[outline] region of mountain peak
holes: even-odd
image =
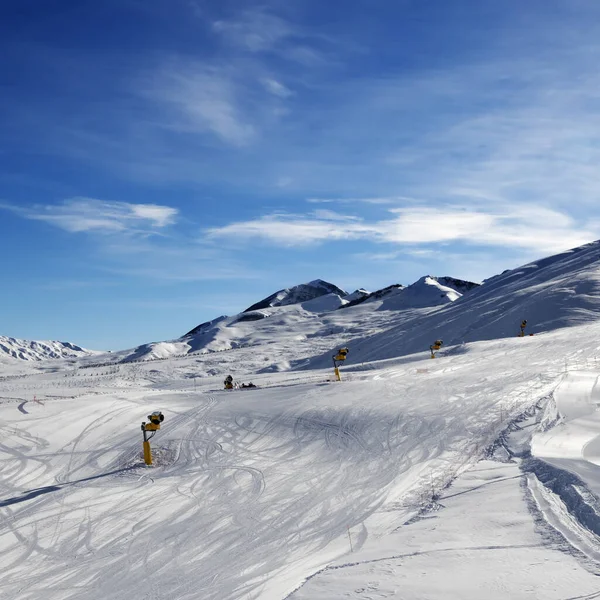
[[[284,306],[305,302],[332,293],[342,297],[347,295],[347,292],[328,282],[320,279],[316,279],[307,283],[302,284],[280,290],[247,308],[244,312],[248,312],[271,307]]]
[[[55,341],[37,341],[20,339],[4,336],[0,336],[0,356],[8,356],[14,358],[31,361],[38,361],[47,359],[74,358],[95,354],[95,352],[85,349],[69,342]]]

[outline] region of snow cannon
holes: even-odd
[[[431,358],[435,358],[435,352],[437,352],[442,347],[443,343],[442,339],[437,339],[431,346],[430,344]]]
[[[338,354],[333,357],[334,361],[339,361],[341,362],[346,360],[347,355],[349,351],[346,347],[338,350]]]
[[[234,378],[230,375],[228,375],[224,381],[224,388],[229,390],[234,388],[233,379]]]
[[[339,364],[345,361],[347,357],[349,350],[347,347],[344,347],[339,349],[337,354],[332,357],[334,366],[334,372],[337,381],[341,381],[339,370]]]
[[[156,411],[147,417],[150,422],[145,424],[145,431],[155,431],[160,429],[160,425],[164,420],[164,415],[160,411]]]
[[[151,466],[152,462],[151,450],[149,440],[155,435],[157,430],[160,430],[160,425],[164,420],[164,416],[161,411],[156,411],[147,417],[150,423],[142,422],[141,427],[143,434],[143,449],[144,461],[146,465]],[[150,435],[147,434],[151,431]]]
[[[518,335],[518,337],[524,337],[525,335],[525,329],[527,324],[527,320],[523,320],[521,323],[520,328],[520,332]]]

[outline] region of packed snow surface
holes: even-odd
[[[10,600],[281,600],[402,597],[430,599],[531,598],[584,600],[599,597],[600,551],[600,440],[598,379],[600,322],[599,245],[595,243],[503,274],[452,300],[447,282],[424,278],[415,288],[416,300],[407,287],[341,310],[330,310],[345,294],[332,291],[287,305],[252,309],[265,317],[240,322],[239,316],[216,319],[179,340],[151,343],[130,351],[28,362],[7,356],[0,365],[0,557],[0,598]],[[166,419],[152,441],[154,466],[142,464],[140,423],[158,409]],[[333,382],[331,355],[342,345],[351,348],[339,382]],[[446,342],[434,360],[429,358],[429,344],[438,337]],[[223,390],[223,376],[231,372],[239,389]],[[522,318],[534,336],[516,337]]]
[[[224,391],[221,377],[195,377],[204,372],[209,355],[140,363],[43,370],[12,378],[8,371],[0,385],[3,450],[0,507],[2,511],[0,597],[23,600],[159,598],[164,599],[279,599],[297,590],[304,580],[333,561],[348,561],[350,531],[354,553],[367,549],[416,515],[433,492],[443,490],[455,477],[477,462],[508,420],[551,394],[564,376],[564,358],[598,337],[600,327],[595,325],[527,338],[512,338],[449,348],[434,361],[423,354],[361,366],[344,365],[341,384],[330,382],[331,370],[251,374],[256,389]],[[530,531],[524,543],[517,530],[503,541],[507,564],[517,564],[525,546],[537,547],[547,564],[521,568],[520,580],[532,587],[553,572],[557,550]],[[166,420],[152,442],[156,463],[152,469],[140,464],[141,424],[153,410],[163,410]],[[470,543],[466,531],[454,554],[474,557],[477,546],[496,546],[495,536],[481,533]],[[479,587],[498,576],[495,562],[473,561]],[[268,346],[231,351],[242,364],[246,355],[271,359]],[[573,595],[590,591],[584,569],[572,561],[583,577],[572,583]],[[438,576],[454,571],[457,559],[436,563]],[[424,536],[397,551],[404,555],[421,544],[436,547]],[[239,384],[249,382],[250,374],[234,373]],[[519,504],[522,521],[527,519],[526,504]]]

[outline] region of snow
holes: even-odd
[[[463,295],[451,287],[445,286],[439,283],[436,278],[429,276],[425,276],[413,284],[405,288],[398,289],[395,293],[390,294],[384,301],[380,309],[383,310],[397,310],[405,308],[414,308],[431,307],[450,302],[453,302]]]
[[[572,350],[570,336],[557,332],[543,336],[467,344],[463,351],[433,361],[422,355],[373,364],[367,370],[342,366],[342,383],[328,383],[332,371],[238,374],[237,381],[255,383],[259,389],[223,391],[221,377],[193,378],[209,355],[54,372],[31,370],[30,376],[0,381],[0,414],[5,432],[0,505],[6,523],[0,535],[0,552],[6,567],[0,575],[0,596],[11,599],[118,598],[283,598],[332,561],[346,560],[349,526],[356,552],[370,547],[418,513],[433,486],[440,491],[458,474],[473,466],[502,428],[501,420],[518,414],[551,392],[563,376],[564,355]],[[153,410],[162,410],[167,418],[152,444],[158,457],[155,469],[141,467],[139,423]],[[521,532],[504,541],[507,567],[522,560]],[[455,556],[474,557],[476,550],[463,550],[470,533],[464,531]],[[581,344],[599,333],[596,325],[575,332]],[[268,346],[238,351],[268,356]],[[542,538],[537,540],[540,561],[548,552]],[[473,538],[472,547],[501,545]],[[107,583],[122,564],[118,581]],[[585,577],[576,588],[587,593]],[[450,573],[459,558],[447,565]]]
[[[78,357],[99,353],[84,349],[69,342],[51,341],[34,341],[18,339],[4,336],[0,336],[0,357],[4,358],[8,357],[30,361],[37,361],[41,360],[74,357]]]
[[[344,298],[336,293],[285,306],[260,308],[265,319],[239,322],[239,316],[218,319],[183,338],[110,354],[28,362],[7,358],[0,363],[0,422],[3,454],[0,458],[0,598],[10,600],[193,600],[254,600],[372,598],[594,598],[600,566],[600,427],[597,389],[600,324],[595,284],[600,256],[596,244],[500,275],[454,301],[438,278],[339,311],[328,308]],[[141,422],[158,409],[166,419],[151,442],[156,465],[146,468],[141,461]],[[342,382],[333,382],[331,354],[348,344],[349,359],[340,367]],[[229,372],[239,384],[253,382],[258,388],[223,390],[223,376]],[[438,336],[447,342],[434,360],[429,358],[428,345]],[[518,325],[525,316],[536,336],[517,338]],[[430,293],[443,304],[420,303]]]
[[[245,312],[266,308],[292,305],[311,300],[327,294],[335,294],[341,297],[349,295],[345,291],[330,283],[319,279],[310,282],[281,290],[262,300],[248,308]]]
[[[574,557],[564,552],[559,544],[546,539],[536,529],[522,484],[523,477],[517,465],[483,461],[459,478],[440,499],[440,510],[431,512],[359,552],[350,553],[341,561],[334,562],[295,593],[288,596],[289,600],[329,600],[333,598],[347,598],[357,600],[392,598],[406,598],[458,600],[504,600],[508,598],[525,598],[555,600],[577,597],[593,598],[598,589],[597,576],[585,570]]]
[[[347,295],[343,298],[347,303],[362,299],[368,296],[371,293],[363,288],[360,288]]]
[[[341,298],[338,294],[330,294],[324,295],[306,302],[302,302],[302,308],[307,311],[312,312],[320,313],[334,310],[345,304],[346,300]]]
[[[598,370],[582,370],[568,371],[554,393],[554,399],[560,422],[548,431],[538,432],[532,440],[532,454],[559,468],[568,470],[578,476],[595,494],[600,494],[600,411],[600,391]]]

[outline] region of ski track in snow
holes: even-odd
[[[432,361],[420,356],[352,373],[345,368],[342,384],[325,384],[330,372],[263,374],[252,378],[261,388],[230,392],[218,391],[218,378],[196,382],[179,374],[195,366],[195,358],[184,358],[158,372],[157,364],[122,366],[109,375],[90,373],[82,383],[58,373],[34,373],[29,377],[0,381],[0,397],[12,392],[49,398],[43,406],[32,402],[24,415],[14,402],[1,404],[0,550],[5,568],[0,576],[0,597],[12,600],[63,600],[182,599],[225,600],[282,598],[294,590],[302,580],[348,552],[348,532],[353,536],[355,553],[400,526],[455,477],[481,457],[507,421],[552,392],[563,377],[565,355],[573,352],[570,335],[557,333],[524,340],[511,339],[473,344],[467,352],[451,352]],[[141,466],[139,424],[154,409],[161,409],[167,418],[152,442],[156,465],[152,470]],[[597,332],[589,326],[580,337],[582,345]],[[587,454],[597,455],[593,444]]]

